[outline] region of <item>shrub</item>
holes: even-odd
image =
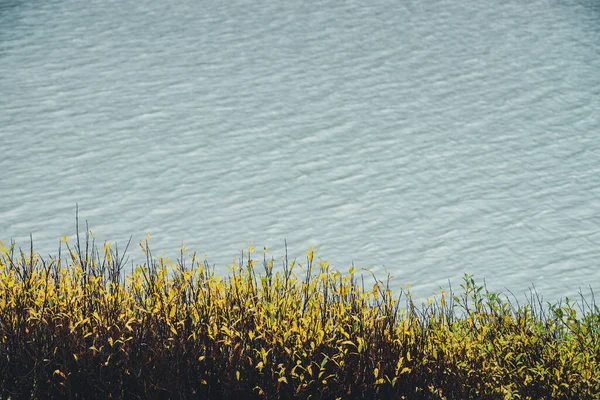
[[[444,291],[418,309],[407,291],[393,295],[389,287],[390,276],[365,288],[365,280],[357,276],[355,266],[346,274],[331,270],[326,260],[314,260],[314,249],[308,250],[305,264],[283,258],[280,270],[262,254],[262,273],[258,273],[254,248],[248,249],[225,277],[218,277],[208,263],[182,250],[176,262],[152,255],[147,239],[140,244],[147,261],[125,273],[126,258],[106,242],[101,251],[87,232],[83,244],[78,235],[74,248],[64,239],[67,254],[44,258],[34,252],[32,243],[28,251],[0,245],[0,398],[122,398],[285,399],[294,398],[331,399],[418,398],[430,399],[498,398],[541,398],[574,399],[599,398],[600,389],[600,312],[593,299],[544,305],[533,290],[526,305],[489,291],[466,275],[459,295]]]

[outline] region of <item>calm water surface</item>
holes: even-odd
[[[384,267],[393,274],[396,290],[410,283],[416,296],[428,296],[450,281],[457,287],[464,272],[486,279],[490,289],[522,293],[533,283],[547,300],[576,294],[579,287],[600,287],[600,3],[594,0],[524,0],[466,2],[457,0],[288,1],[108,0],[0,0],[0,240],[26,245],[31,232],[38,252],[56,254],[60,235],[74,235],[75,203],[98,239],[125,244],[131,234],[135,243],[150,233],[155,252],[176,256],[182,241],[217,265],[220,272],[250,244],[267,247],[270,255],[280,258],[286,238],[291,255],[301,258],[310,244],[335,267],[346,271],[352,262],[383,277]],[[130,259],[141,260],[141,252],[134,248]]]

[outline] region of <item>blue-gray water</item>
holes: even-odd
[[[531,283],[549,300],[576,294],[579,287],[600,286],[600,4],[595,0],[523,0],[466,2],[459,0],[332,0],[312,1],[186,0],[157,2],[148,0],[0,0],[0,240],[26,246],[31,232],[38,252],[55,254],[61,234],[74,235],[76,202],[97,238],[125,244],[131,234],[135,243],[150,233],[153,249],[176,257],[181,241],[216,264],[221,273],[251,243],[279,259],[286,238],[292,255],[301,258],[310,244],[335,267],[346,271],[352,262],[383,277],[384,266],[394,275],[395,289],[410,283],[416,296],[428,296],[451,280],[456,288],[464,272],[486,279],[489,288],[523,293]],[[141,259],[137,245],[130,257]]]

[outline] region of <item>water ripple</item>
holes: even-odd
[[[316,6],[303,2],[209,2],[89,1],[85,7],[71,0],[52,0],[42,4],[21,2],[0,9],[0,131],[3,147],[0,207],[0,240],[15,238],[24,246],[31,232],[41,253],[55,253],[60,234],[73,234],[75,202],[98,237],[124,242],[132,235],[139,241],[150,231],[157,250],[177,255],[181,240],[224,269],[250,243],[267,246],[275,257],[281,256],[286,238],[293,256],[301,257],[307,245],[320,246],[320,255],[342,270],[353,263],[382,274],[384,267],[396,276],[395,289],[411,283],[417,297],[429,295],[451,280],[456,289],[465,271],[486,279],[491,290],[508,288],[519,294],[532,283],[549,299],[575,294],[577,288],[600,276],[593,264],[598,255],[600,194],[599,169],[600,67],[598,10],[593,1],[581,0],[567,4],[548,0],[470,3],[448,0],[395,2],[380,0],[366,3],[323,0]]]

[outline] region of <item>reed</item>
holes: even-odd
[[[153,256],[147,239],[139,243],[147,261],[126,271],[125,253],[105,242],[100,249],[88,232],[72,246],[66,237],[57,257],[42,257],[34,252],[32,242],[26,252],[15,245],[0,246],[0,399],[91,398],[312,399],[467,399],[523,398],[584,399],[600,398],[600,311],[593,298],[544,305],[534,290],[525,305],[512,298],[491,292],[466,274],[459,294],[443,291],[418,308],[406,290],[393,295],[388,279],[366,285],[353,266],[346,274],[333,270],[310,249],[303,264],[284,257],[279,266],[250,247],[224,278],[216,275],[213,267],[182,248],[177,260]]]

